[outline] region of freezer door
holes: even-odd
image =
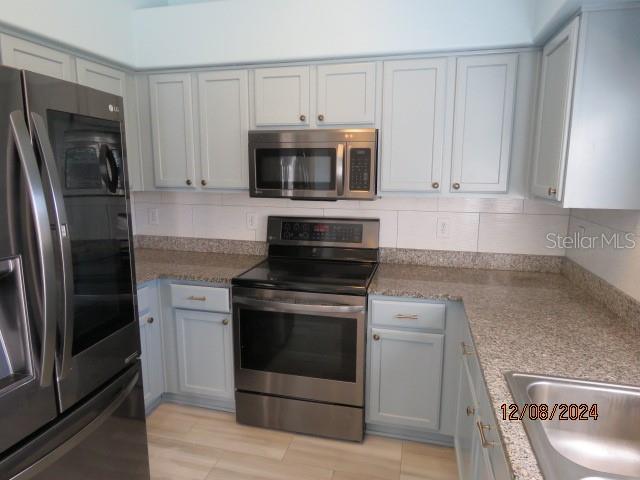
[[[130,206],[126,186],[126,149],[124,143],[123,107],[121,98],[82,86],[25,71],[24,81],[29,123],[33,142],[39,162],[54,233],[54,241],[60,285],[58,328],[60,340],[56,362],[59,404],[63,412],[84,398],[134,361],[140,353],[139,333],[136,318],[132,241],[129,217]]]
[[[55,418],[57,411],[54,383],[55,314],[57,293],[51,231],[43,188],[22,107],[20,72],[0,66],[0,311],[0,455]]]

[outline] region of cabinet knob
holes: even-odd
[[[324,116],[323,114],[319,114],[318,116],[318,120],[320,121],[324,121]]]
[[[552,187],[549,187],[548,191],[548,195],[551,196],[556,196],[557,192],[557,189]]]
[[[379,341],[380,340],[380,336],[378,334],[374,334],[373,336],[373,340],[375,341]]]
[[[439,189],[440,185],[438,182],[433,182],[432,184],[432,188],[435,189]]]
[[[152,317],[148,317],[147,322],[149,324],[155,323],[154,322],[154,318]]]
[[[471,406],[467,406],[466,409],[466,415],[469,416],[473,416],[475,413],[475,408]]]
[[[207,181],[203,179],[201,181],[201,185],[204,186],[206,186],[207,185]]]
[[[224,320],[223,318],[222,324],[226,326],[227,325],[229,324],[229,321],[226,317]]]
[[[299,118],[301,122],[307,121],[306,120],[306,115],[302,114]]]
[[[473,351],[471,347],[464,342],[461,342],[462,354],[462,355],[467,356],[472,355],[473,353]]]
[[[189,179],[186,180],[186,185],[190,186],[192,185],[192,181]]]
[[[460,183],[456,183],[458,182],[454,183],[453,183],[452,187],[456,190],[459,190],[460,188]]]

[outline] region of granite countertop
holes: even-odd
[[[516,478],[530,480],[543,478],[521,422],[502,421],[500,411],[500,404],[513,402],[503,373],[513,371],[571,377],[640,386],[640,343],[633,327],[574,286],[563,275],[555,274],[425,267],[421,266],[381,264],[369,290],[370,294],[414,297],[418,298],[459,300],[463,301],[480,363],[505,447],[505,451]]]
[[[503,375],[509,370],[613,382],[640,386],[640,344],[637,333],[632,326],[615,315],[560,274],[430,267],[413,265],[381,264],[369,288],[369,294],[463,301],[491,402],[495,412],[507,456],[517,480],[539,480],[543,478],[521,422],[501,421],[500,404],[513,402]],[[136,270],[138,283],[159,278],[173,278],[229,285],[232,278],[259,262],[263,257],[253,255],[209,253],[148,249],[136,249]]]
[[[230,285],[232,278],[242,273],[260,261],[264,257],[251,255],[196,252],[135,248],[136,279],[138,284],[159,278],[168,278],[206,282],[224,285]]]

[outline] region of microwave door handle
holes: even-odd
[[[266,311],[290,313],[312,313],[317,314],[321,313],[330,314],[353,313],[361,313],[366,309],[362,306],[340,305],[304,304],[265,300],[241,296],[234,296],[232,300],[236,304],[259,308]]]
[[[337,196],[344,196],[344,166],[345,144],[341,143],[337,145],[336,154],[336,172]]]
[[[10,138],[15,146],[24,175],[28,195],[32,210],[33,222],[38,252],[39,270],[40,280],[42,284],[42,324],[41,337],[42,341],[40,373],[40,386],[45,387],[50,386],[53,375],[56,341],[56,303],[57,299],[56,290],[55,265],[52,239],[48,211],[41,179],[24,116],[23,111],[15,111],[10,114]]]
[[[60,357],[59,374],[60,379],[66,378],[70,372],[72,360],[73,324],[73,276],[71,246],[67,215],[55,158],[44,120],[38,113],[31,113],[35,144],[41,159],[43,178],[46,186],[45,191],[49,196],[49,203],[53,216],[54,236],[58,247],[56,252],[59,256],[59,263],[62,268],[60,281],[63,293],[59,316],[59,328],[62,337]]]

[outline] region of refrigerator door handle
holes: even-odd
[[[42,283],[42,328],[41,332],[42,346],[41,350],[40,383],[43,388],[51,385],[55,358],[56,336],[56,303],[55,264],[49,218],[41,179],[26,123],[22,111],[15,111],[10,114],[10,137],[13,141],[22,167],[32,209],[34,228],[38,251],[39,269],[40,278]]]
[[[42,166],[43,180],[45,184],[45,191],[49,196],[49,203],[53,217],[54,236],[57,243],[56,252],[59,256],[61,268],[62,302],[59,313],[59,322],[58,326],[61,337],[61,351],[58,374],[60,380],[66,378],[70,372],[72,361],[74,291],[73,286],[73,273],[71,247],[68,222],[62,190],[55,159],[45,123],[42,117],[36,113],[31,114],[35,145],[38,150]]]

